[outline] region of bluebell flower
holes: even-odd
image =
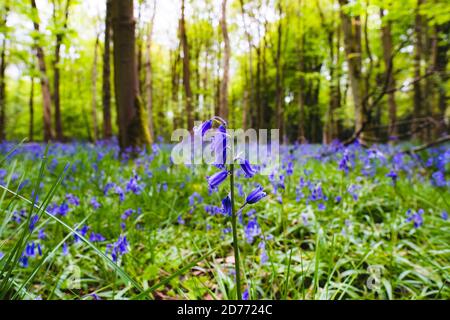
[[[335,201],[338,205],[341,201],[342,199],[342,197],[338,195],[338,196],[335,197]]]
[[[207,131],[211,129],[213,124],[213,120],[212,119],[204,122],[203,122],[201,126],[197,128],[194,128],[194,132],[202,133],[201,134],[202,138],[206,133]]]
[[[33,215],[30,220],[29,227],[29,231],[32,232],[35,228],[37,221],[38,223],[39,217],[38,215]]]
[[[416,229],[423,225],[424,220],[423,217],[424,211],[423,209],[419,209],[416,213],[410,214],[412,213],[410,209],[406,212],[407,217],[406,221],[409,222],[411,222],[412,221],[414,225],[414,229],[415,227]]]
[[[47,237],[46,236],[44,228],[40,228],[42,229],[39,229],[38,235],[38,239],[43,240]]]
[[[248,223],[246,227],[245,228],[245,236],[248,243],[251,244],[253,243],[255,237],[259,236],[261,234],[261,230],[256,218],[253,219],[248,221]]]
[[[227,142],[226,129],[222,124],[218,129],[215,135],[211,144],[211,147],[214,153],[215,157],[214,165],[220,168],[224,168],[225,163],[226,165],[227,151]]]
[[[326,207],[324,203],[319,203],[318,205],[318,209],[319,211],[323,211],[327,208]]]
[[[59,207],[58,210],[58,214],[62,216],[65,216],[69,211],[69,207],[67,203],[63,202]]]
[[[398,178],[398,177],[397,173],[393,170],[392,170],[385,176],[391,178],[393,183],[395,184]]]
[[[123,190],[120,186],[116,186],[115,191],[116,194],[119,195],[119,201],[122,202],[124,201],[125,197],[124,191]]]
[[[120,235],[118,239],[114,244],[110,245],[107,246],[107,254],[110,249],[111,251],[111,256],[113,261],[117,263],[118,258],[128,252],[128,244],[127,240],[125,236]]]
[[[22,267],[27,268],[29,264],[28,259],[29,258],[25,255],[22,255],[20,259],[19,260]]]
[[[68,253],[68,246],[66,242],[64,242],[62,248],[62,252],[63,256],[66,256]]]
[[[228,175],[228,171],[220,171],[216,173],[209,177],[207,177],[207,179],[210,189],[216,189],[220,184],[224,182]]]
[[[231,216],[232,212],[232,208],[231,199],[228,195],[222,200],[222,210],[223,214],[227,216]]]
[[[242,170],[243,170],[246,177],[249,178],[253,177],[254,176],[256,172],[252,167],[248,160],[246,159],[242,161],[241,161],[240,165]]]
[[[0,251],[0,260],[4,257],[4,253]]]
[[[249,300],[249,290],[248,288],[246,289],[245,290],[242,295],[242,300]]]
[[[79,198],[75,196],[72,194],[67,194],[66,197],[67,200],[70,205],[79,206],[80,204]]]
[[[103,192],[105,196],[109,193],[107,192],[114,187],[115,187],[115,184],[113,183],[107,183],[104,188],[103,191]]]
[[[95,197],[92,197],[90,201],[90,204],[95,211],[97,209],[100,208],[101,205],[100,204]]]
[[[447,211],[443,210],[445,211],[442,211],[441,216],[444,221],[447,221],[448,219],[448,215]]]
[[[130,217],[134,212],[134,210],[132,209],[127,209],[127,211],[126,209],[122,215],[121,214],[121,219],[124,220],[128,219],[128,217]]]
[[[106,240],[104,236],[99,233],[97,233],[91,232],[89,239],[92,242],[101,242]]]
[[[179,215],[177,219],[178,224],[183,225],[185,224],[185,220],[183,219],[181,215]]]
[[[251,204],[257,203],[259,201],[267,195],[263,190],[262,186],[258,186],[257,188],[250,192],[246,199],[246,203]]]
[[[432,174],[432,184],[437,187],[444,187],[447,185],[444,173],[440,171],[437,171]]]

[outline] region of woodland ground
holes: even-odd
[[[229,191],[210,192],[205,178],[215,171],[206,165],[189,167],[171,164],[169,145],[154,145],[152,151],[140,153],[136,159],[119,159],[117,146],[101,142],[96,145],[79,143],[50,145],[47,153],[45,144],[19,144],[7,143],[0,145],[0,298],[31,299],[225,299],[235,297],[230,219],[222,213],[221,200]],[[269,176],[257,175],[255,179],[247,179],[239,173],[236,179],[237,205],[242,205],[246,194],[259,182],[269,195],[253,206],[243,210],[239,220],[239,240],[245,298],[258,299],[450,299],[450,253],[449,188],[448,177],[450,150],[448,145],[426,150],[414,157],[400,152],[405,146],[380,145],[366,150],[356,144],[345,148],[336,144],[331,146],[300,145],[284,147],[281,168]]]

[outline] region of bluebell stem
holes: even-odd
[[[227,216],[231,216],[233,243],[233,247],[235,260],[236,295],[238,300],[242,298],[241,290],[240,267],[239,249],[238,245],[237,226],[237,213],[235,207],[235,195],[234,191],[235,183],[234,163],[235,159],[233,153],[231,164],[226,163],[228,150],[233,151],[227,144],[227,125],[226,121],[218,117],[215,117],[205,122],[199,127],[195,128],[193,132],[201,133],[202,138],[208,130],[212,129],[215,122],[220,124],[213,138],[211,146],[215,156],[214,165],[222,170],[206,178],[210,189],[215,189],[224,182],[227,177],[229,177],[230,185],[230,194],[225,197],[222,201],[222,213]],[[266,196],[262,187],[259,187],[248,194],[245,202],[241,207],[241,209],[248,204],[252,204],[256,203]],[[256,171],[250,164],[248,160],[244,160],[240,159],[240,165],[246,177],[250,178],[254,176]],[[209,207],[204,209],[209,213]],[[215,211],[211,209],[211,214]],[[244,296],[248,296],[248,291]]]

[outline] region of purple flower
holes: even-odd
[[[135,211],[132,209],[127,209],[127,211],[126,209],[122,215],[121,214],[121,219],[124,220],[126,220],[129,216],[130,218],[131,214]]]
[[[68,253],[68,246],[66,242],[65,241],[62,248],[62,252],[63,256],[66,256]]]
[[[180,225],[184,225],[185,224],[185,220],[183,219],[181,215],[179,215],[177,219],[177,221]]]
[[[240,165],[245,174],[246,177],[249,178],[250,178],[254,176],[256,172],[255,171],[252,167],[247,159],[243,160]]]
[[[231,216],[232,212],[232,208],[231,199],[228,195],[222,200],[222,210],[223,214],[227,216]]]
[[[249,300],[249,290],[248,288],[246,289],[245,290],[242,295],[242,300]]]
[[[66,197],[67,200],[70,205],[79,206],[80,204],[79,198],[75,196],[72,194],[67,194]]]
[[[415,227],[416,229],[423,225],[423,221],[424,221],[423,217],[424,211],[423,209],[419,209],[416,213],[412,214],[411,213],[411,209],[409,209],[406,214],[407,216],[406,222],[410,222],[412,221],[414,225],[414,229]]]
[[[267,195],[263,190],[262,186],[258,186],[257,188],[250,192],[246,199],[246,203],[251,204],[257,203],[259,201]]]
[[[64,216],[69,212],[69,208],[68,204],[64,202],[64,203],[61,204],[58,209],[58,213],[59,215]]]
[[[209,186],[210,189],[215,189],[223,182],[224,182],[228,175],[228,172],[226,171],[220,171],[209,177],[207,177],[207,179]]]
[[[29,225],[29,231],[32,232],[35,228],[37,221],[38,223],[39,217],[38,215],[35,215],[31,217]]]
[[[393,183],[395,184],[398,178],[398,177],[397,173],[393,170],[392,170],[385,176],[391,178]]]
[[[120,196],[119,197],[120,202],[123,202],[125,198],[124,192],[122,188],[120,186],[116,186],[115,191],[116,194]]]
[[[94,208],[93,209],[97,210],[96,209],[100,208],[101,205],[100,204],[95,197],[92,197],[90,201],[90,205]]]
[[[254,219],[250,220],[245,228],[245,236],[248,243],[251,244],[253,243],[255,237],[259,236],[261,233],[261,229],[255,217]]]
[[[439,171],[437,171],[432,174],[432,184],[437,187],[444,187],[448,184],[446,184],[446,180],[443,172]]]
[[[200,128],[195,128],[194,131],[201,133],[202,138],[206,133],[206,132],[212,128],[213,121],[212,119],[204,122],[203,122]]]
[[[447,221],[448,219],[448,215],[447,211],[443,210],[445,211],[442,211],[441,216],[444,221]]]
[[[126,237],[121,235],[115,243],[107,246],[107,254],[110,249],[111,251],[111,256],[114,262],[117,262],[118,258],[128,252],[128,243]]]
[[[106,240],[105,237],[104,237],[99,233],[97,233],[91,232],[89,239],[92,242],[101,242]]]

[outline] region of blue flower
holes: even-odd
[[[200,132],[202,137],[206,134],[206,132],[212,128],[213,121],[212,119],[204,122],[203,122],[200,128],[194,128],[195,133],[196,132]]]
[[[101,242],[106,240],[104,236],[99,233],[97,233],[91,232],[89,239],[92,242]]]
[[[259,236],[261,233],[261,229],[255,217],[254,219],[250,220],[245,228],[245,236],[248,243],[251,244],[253,243],[255,237]]]
[[[263,190],[262,186],[258,186],[257,188],[250,192],[246,199],[246,203],[251,204],[257,203],[259,201],[267,195]]]
[[[231,199],[228,195],[222,200],[222,210],[223,214],[227,216],[231,216],[232,212],[232,208]]]
[[[59,215],[64,216],[69,212],[69,208],[68,204],[64,202],[64,203],[61,204],[58,209],[58,213]]]
[[[423,225],[424,220],[423,217],[424,211],[423,209],[419,209],[416,213],[412,214],[411,213],[411,209],[409,209],[406,214],[407,216],[406,222],[410,222],[412,221],[414,225],[414,229],[415,227],[416,229]]]
[[[245,174],[246,177],[249,178],[250,178],[254,176],[256,172],[255,171],[252,167],[247,159],[243,160],[240,165]]]
[[[31,217],[29,225],[29,231],[32,232],[35,228],[37,221],[38,223],[39,217],[38,215],[35,215]]]
[[[177,221],[180,225],[184,225],[185,224],[185,220],[183,219],[181,215],[179,215],[177,219]]]
[[[447,221],[448,219],[448,215],[447,211],[443,210],[445,211],[442,211],[441,216],[444,221]]]
[[[245,290],[242,295],[242,300],[249,300],[249,290],[248,288],[246,289]]]
[[[220,171],[209,177],[207,177],[207,179],[209,186],[210,189],[215,189],[223,182],[224,182],[228,175],[228,172],[226,171]]]
[[[80,204],[79,198],[75,196],[72,194],[68,194],[67,193],[66,198],[69,204],[76,206],[79,206]]]
[[[66,242],[65,241],[62,248],[62,252],[63,256],[66,256],[68,253],[68,246]]]
[[[440,187],[444,187],[448,184],[446,184],[446,180],[443,172],[439,171],[436,171],[436,172],[432,174],[432,184],[435,186]]]
[[[391,178],[394,184],[395,184],[398,178],[398,177],[397,173],[393,170],[392,170],[385,176]]]
[[[93,209],[97,210],[96,209],[100,208],[101,205],[100,204],[95,197],[92,197],[90,201],[90,205],[94,208]]]

